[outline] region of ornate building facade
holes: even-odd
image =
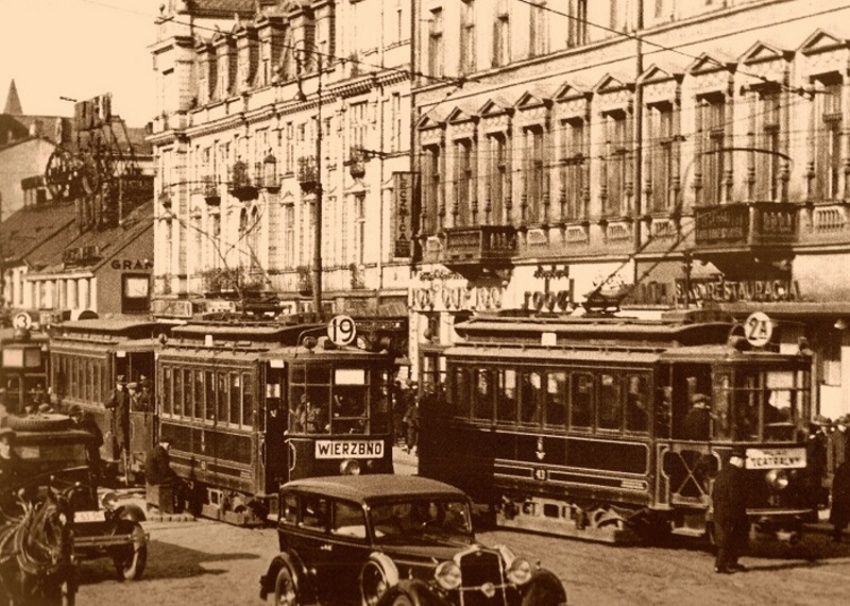
[[[850,291],[850,52],[846,3],[790,0],[659,1],[415,0],[416,70],[427,76],[414,80],[415,166],[422,191],[415,208],[416,236],[422,255],[410,292],[412,356],[421,342],[436,347],[452,342],[452,323],[474,311],[500,308],[571,312],[601,286],[624,294],[623,308],[640,315],[682,306],[719,305],[742,319],[759,309],[776,320],[781,347],[794,351],[803,336],[816,353],[819,410],[832,417],[849,411],[850,387],[847,322]]]
[[[410,202],[410,13],[409,2],[373,0],[232,1],[228,2],[174,2],[165,8],[157,24],[160,38],[152,48],[160,108],[152,137],[158,164],[156,218],[155,313],[160,316],[177,316],[238,306],[276,313],[310,311],[320,302],[326,316],[341,312],[362,318],[395,318],[405,324],[392,327],[405,334],[411,257]]]

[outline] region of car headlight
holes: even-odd
[[[789,484],[790,480],[787,471],[783,469],[775,469],[768,471],[765,475],[765,481],[771,488],[777,491],[784,490]]]
[[[434,575],[435,579],[442,589],[447,590],[453,590],[458,588],[461,584],[462,580],[460,567],[453,561],[444,561],[437,566]]]
[[[358,461],[351,459],[343,461],[340,465],[340,471],[341,475],[359,475],[361,471],[360,465]]]
[[[512,583],[518,586],[526,584],[532,578],[532,567],[529,561],[523,558],[515,558],[510,564],[506,573],[508,580]]]

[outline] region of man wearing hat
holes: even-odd
[[[682,423],[682,438],[687,440],[706,441],[710,439],[710,429],[711,413],[709,407],[710,399],[708,395],[701,393],[695,393],[691,398],[691,407],[686,414]]]
[[[145,467],[146,483],[153,485],[173,487],[174,499],[174,511],[178,513],[183,512],[187,489],[186,484],[171,467],[169,450],[173,441],[168,435],[161,435],[157,446],[147,455]]]
[[[747,546],[749,534],[749,521],[747,517],[747,487],[745,469],[746,450],[737,446],[732,451],[727,463],[720,471],[715,479],[712,492],[713,518],[717,550],[714,573],[729,574],[746,570],[738,562],[739,557]]]
[[[90,413],[85,413],[80,405],[74,404],[69,409],[68,414],[74,423],[76,429],[88,432],[93,436],[93,440],[87,446],[90,460],[95,471],[99,476],[101,470],[101,466],[100,449],[104,443],[103,433]]]
[[[16,435],[15,431],[8,427],[0,427],[0,518],[5,519],[10,513],[15,511],[16,507],[15,491],[19,486],[18,457],[13,448]]]
[[[130,429],[130,396],[127,391],[126,386],[126,381],[124,375],[118,375],[116,387],[105,404],[106,408],[112,411],[112,430],[118,445],[119,455],[123,458],[129,449]]]

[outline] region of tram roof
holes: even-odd
[[[312,324],[285,325],[273,324],[224,323],[194,323],[175,327],[171,330],[174,337],[203,338],[207,335],[212,335],[213,337],[246,340],[254,339],[264,341],[292,341],[305,330],[315,329],[318,325]]]
[[[447,357],[473,359],[484,358],[491,360],[543,363],[550,361],[558,363],[565,362],[599,364],[597,363],[652,364],[660,360],[662,354],[655,352],[628,350],[594,349],[568,349],[557,347],[512,348],[504,347],[491,347],[466,345],[451,347],[444,351]]]
[[[424,477],[389,474],[369,474],[305,478],[289,482],[283,488],[290,488],[336,498],[358,501],[369,500],[401,500],[407,497],[417,497],[438,495],[466,499],[465,492],[448,484]]]
[[[151,319],[124,318],[102,318],[71,321],[64,322],[56,326],[60,333],[66,331],[76,333],[109,333],[114,334],[135,332],[163,328],[166,326]]]

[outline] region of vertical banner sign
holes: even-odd
[[[393,206],[394,224],[393,228],[394,238],[394,257],[410,257],[412,253],[412,224],[410,220],[412,209],[411,205],[413,192],[413,175],[409,172],[394,172],[392,176],[393,180]]]

